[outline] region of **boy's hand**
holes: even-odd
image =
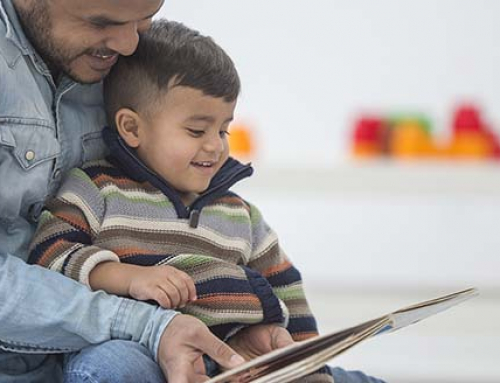
[[[286,329],[275,324],[262,324],[260,325],[254,325],[242,330],[235,335],[227,342],[236,352],[247,360],[251,360],[258,356],[268,353],[276,349],[284,347],[294,343],[294,342],[290,334]]]
[[[162,307],[171,309],[184,307],[189,302],[196,300],[196,291],[194,282],[188,274],[171,266],[149,266],[147,267],[137,267],[132,277],[131,276],[128,288],[128,295],[138,300],[154,300]]]

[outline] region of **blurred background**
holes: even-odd
[[[500,87],[500,2],[493,0],[267,0],[168,0],[159,15],[180,21],[211,36],[233,57],[244,85],[230,137],[233,156],[254,163],[255,175],[237,186],[236,191],[259,206],[268,222],[278,233],[283,247],[302,272],[309,298],[322,332],[338,330],[413,303],[472,286],[479,288],[481,296],[398,333],[370,340],[334,360],[344,368],[359,369],[392,382],[455,382],[500,383]]]

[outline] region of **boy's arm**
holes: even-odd
[[[114,253],[93,244],[93,239],[99,231],[105,208],[104,199],[97,187],[83,170],[73,169],[61,187],[56,197],[47,204],[46,209],[41,215],[38,227],[30,246],[30,252],[28,263],[43,266],[80,282],[90,287],[89,276],[94,267],[103,262],[119,262],[118,256]]]
[[[163,308],[173,308],[185,305],[188,301],[196,299],[194,284],[186,274],[169,266],[149,267],[120,263],[118,255],[111,251],[100,247],[94,243],[102,223],[105,207],[103,195],[84,170],[74,169],[62,186],[56,198],[48,203],[46,211],[42,214],[39,226],[30,247],[29,263],[37,264],[63,274],[88,286],[93,290],[103,290],[108,293],[123,296],[129,296],[139,300],[155,300]]]

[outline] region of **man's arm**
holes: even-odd
[[[92,292],[83,285],[61,275],[37,266],[29,266],[15,256],[2,254],[0,258],[0,324],[0,348],[13,352],[54,353],[77,351],[88,345],[100,343],[112,339],[120,339],[136,341],[148,348],[165,373],[174,381],[180,383],[192,381],[186,378],[195,376],[195,364],[205,352],[222,365],[230,369],[243,361],[231,348],[211,334],[207,327],[193,317],[178,315],[172,310],[166,310],[145,303],[109,295],[103,292]]]
[[[100,343],[112,339],[132,340],[141,343],[156,355],[161,333],[176,313],[170,310],[165,310],[143,303],[108,295],[102,292],[93,293],[86,287],[63,276],[37,266],[30,266],[14,256],[2,254],[0,258],[0,329],[0,337],[2,348],[13,351],[47,353],[67,352],[78,350],[90,344]]]

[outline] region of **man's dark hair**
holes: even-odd
[[[114,126],[114,116],[119,109],[126,107],[136,111],[148,111],[150,106],[158,99],[159,94],[166,94],[169,88],[176,86],[187,86],[201,91],[206,95],[222,98],[227,102],[231,102],[237,99],[240,89],[240,80],[233,62],[227,54],[210,37],[201,35],[198,31],[191,29],[180,23],[162,19],[153,22],[149,30],[141,34],[137,50],[130,56],[120,57],[104,81],[104,95],[107,118],[110,124]]]

